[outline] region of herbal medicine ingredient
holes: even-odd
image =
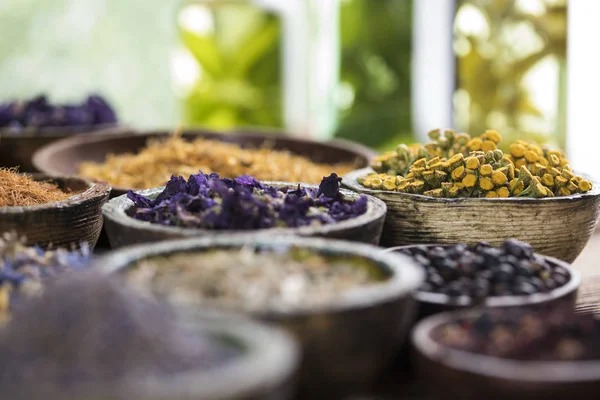
[[[72,196],[74,193],[66,193],[59,189],[57,185],[51,183],[36,181],[31,178],[31,176],[18,174],[16,169],[10,169],[0,168],[0,207],[27,206],[31,206],[45,204],[64,200]]]
[[[451,130],[442,131],[438,129],[428,132],[432,142],[423,145],[417,144],[409,146],[399,145],[395,151],[384,154],[374,159],[371,166],[375,172],[359,178],[357,182],[367,188],[436,197],[453,198],[459,197],[492,198],[520,197],[537,198],[567,196],[590,191],[593,187],[591,182],[573,173],[568,161],[562,152],[541,147],[534,143],[518,141],[510,145],[510,154],[504,154],[497,146],[501,139],[497,131],[489,130],[478,137],[471,138],[466,132],[457,134]]]
[[[364,195],[352,200],[346,198],[340,191],[341,179],[335,173],[323,178],[318,189],[301,187],[279,188],[265,185],[252,176],[241,176],[234,179],[220,178],[218,174],[205,174],[201,172],[190,176],[187,181],[182,177],[173,176],[161,193],[154,200],[129,190],[128,197],[135,205],[130,214],[135,219],[163,225],[191,228],[222,230],[251,230],[283,227],[321,226],[334,223],[357,217],[366,213],[368,208],[368,200]]]
[[[305,249],[292,247],[272,250],[262,250],[249,246],[236,249],[220,249],[203,252],[190,252],[150,258],[139,261],[125,276],[135,290],[165,299],[173,303],[196,304],[230,310],[242,310],[252,312],[265,312],[269,310],[288,310],[300,307],[310,307],[325,304],[333,299],[341,297],[357,288],[374,284],[386,278],[370,260],[358,257],[327,256]]]
[[[79,171],[80,175],[109,182],[111,185],[135,189],[146,189],[160,186],[172,175],[188,176],[201,170],[209,173],[215,172],[224,177],[231,178],[243,175],[250,175],[262,180],[311,183],[315,184],[332,171],[342,175],[352,171],[356,166],[350,163],[331,165],[317,163],[288,151],[271,149],[266,145],[260,148],[243,148],[236,144],[200,138],[188,142],[177,134],[165,139],[149,140],[145,148],[136,154],[127,154],[109,155],[103,164],[87,162],[81,164]]]

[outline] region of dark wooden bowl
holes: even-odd
[[[126,248],[115,251],[97,260],[96,267],[103,268],[110,273],[123,273],[137,261],[149,257],[184,252],[239,248],[245,246],[281,251],[287,247],[298,246],[328,255],[344,255],[365,257],[373,261],[390,277],[386,280],[366,287],[356,289],[325,304],[317,307],[302,306],[292,309],[266,309],[251,316],[283,327],[296,336],[303,348],[304,358],[300,373],[301,392],[309,398],[335,399],[339,393],[353,390],[372,383],[403,343],[415,317],[415,303],[411,293],[423,283],[424,270],[416,265],[407,257],[391,253],[382,253],[374,246],[364,244],[317,238],[282,237],[250,234],[237,234],[228,236],[170,241]]]
[[[109,199],[110,187],[107,183],[93,182],[76,177],[54,177],[41,174],[33,174],[34,179],[52,182],[58,185],[62,190],[83,191],[62,201],[33,206],[13,207],[0,207],[0,232],[15,231],[20,235],[26,235],[28,245],[39,245],[43,248],[79,246],[80,242],[86,242],[92,249],[95,245],[101,232],[103,221],[101,207]]]
[[[571,268],[569,264],[565,262],[552,257],[543,256],[548,263],[554,266],[560,266],[569,272],[569,279],[567,283],[547,293],[541,293],[528,296],[502,296],[488,297],[484,303],[480,304],[473,304],[470,298],[464,297],[454,299],[444,294],[419,291],[415,292],[414,296],[418,302],[419,306],[419,315],[418,320],[434,314],[479,306],[490,307],[528,307],[530,308],[559,306],[564,307],[568,304],[570,308],[574,309],[576,304],[578,290],[581,283],[581,274],[577,271]],[[397,252],[415,247],[415,246],[400,246],[384,250],[383,252]],[[428,245],[428,247],[448,247],[453,245],[434,245]]]
[[[87,135],[92,132],[97,133],[113,133],[122,132],[124,128],[120,128],[115,125],[98,125],[96,126],[61,127],[29,128],[17,131],[6,128],[0,128],[0,166],[7,167],[19,167],[19,172],[38,172],[39,170],[33,164],[32,160],[35,152],[40,148],[55,141],[77,135]]]
[[[77,175],[80,164],[85,161],[90,161],[102,163],[108,154],[137,153],[145,146],[148,139],[166,137],[171,133],[167,130],[143,132],[137,132],[132,130],[118,135],[90,135],[73,137],[56,142],[42,148],[34,155],[33,164],[41,171],[56,175]],[[206,130],[191,130],[183,132],[183,137],[191,139],[199,137],[238,144],[244,147],[259,147],[268,142],[273,149],[288,150],[293,153],[306,157],[316,162],[332,164],[341,163],[354,163],[358,168],[368,166],[370,159],[376,154],[373,150],[352,142],[341,140],[335,140],[324,143],[277,134],[258,131],[241,131],[224,133]],[[114,186],[112,197],[124,194],[130,189],[137,190],[146,188],[129,188]]]
[[[207,236],[228,236],[235,233],[247,233],[248,231],[214,230],[171,227],[138,220],[131,217],[130,213],[133,208],[133,203],[125,194],[109,201],[102,209],[105,220],[105,227],[112,249],[128,245],[146,243],[179,238]],[[325,237],[362,242],[378,245],[381,234],[386,212],[386,205],[380,200],[369,195],[367,212],[359,217],[332,224],[315,227],[283,228],[273,228],[259,231],[273,236],[288,235]],[[163,191],[163,187],[138,192],[153,198]],[[298,183],[268,182],[264,184],[279,187],[296,187]],[[341,189],[341,193],[348,199],[355,199],[360,196],[353,192]],[[316,188],[316,185],[302,185],[306,187]]]
[[[203,368],[172,375],[165,379],[155,378],[136,382],[135,386],[120,390],[110,385],[95,386],[83,385],[68,393],[49,393],[46,389],[32,384],[30,388],[16,388],[16,394],[9,390],[8,395],[11,399],[88,400],[120,400],[124,399],[139,400],[258,400],[271,399],[284,400],[293,399],[297,372],[300,360],[299,346],[290,336],[281,330],[242,318],[223,314],[196,310],[182,317],[185,330],[191,335],[202,337],[209,336],[223,346],[240,353],[235,358],[215,367]]]
[[[356,179],[372,171],[368,168],[352,172],[344,177],[342,184],[353,191],[372,195],[384,201],[388,208],[381,243],[385,247],[418,244],[450,244],[462,242],[472,244],[482,241],[486,241],[494,245],[499,245],[506,239],[513,238],[529,243],[537,253],[554,257],[570,263],[574,261],[584,248],[597,225],[600,209],[600,183],[594,182],[592,190],[588,193],[562,197],[534,199],[527,198],[436,198],[427,196],[368,189],[358,183]]]
[[[600,388],[600,361],[551,362],[547,361],[517,361],[466,352],[449,348],[432,339],[432,332],[442,324],[476,317],[482,310],[470,310],[435,315],[420,322],[413,332],[412,342],[418,353],[416,361],[419,374],[424,381],[428,382],[428,386],[438,397],[434,398],[469,400],[491,399],[495,400],[516,399],[577,399],[587,400],[597,399]]]

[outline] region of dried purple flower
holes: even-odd
[[[245,175],[234,179],[221,178],[215,173],[208,175],[201,172],[196,175],[191,175],[187,181],[182,177],[172,176],[165,188],[154,200],[130,191],[127,196],[135,205],[133,217],[139,220],[172,226],[221,230],[253,230],[277,227],[296,227],[328,224],[352,218],[364,214],[367,210],[367,198],[363,195],[355,201],[347,201],[339,191],[340,178],[335,174],[323,179],[319,190],[300,186],[280,189],[265,185],[253,177]]]

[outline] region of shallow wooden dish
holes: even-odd
[[[9,167],[19,167],[19,172],[35,172],[39,171],[33,164],[32,159],[35,152],[40,148],[55,141],[77,135],[87,135],[92,132],[97,133],[112,133],[121,132],[124,128],[118,128],[116,125],[111,124],[107,125],[66,127],[27,128],[17,131],[6,128],[0,128],[0,166]]]
[[[56,175],[77,175],[79,166],[83,161],[103,162],[108,154],[137,153],[145,146],[148,139],[166,137],[171,133],[165,130],[159,131],[138,132],[130,130],[119,135],[99,134],[73,137],[56,142],[42,148],[34,155],[33,162],[36,168],[43,172]],[[333,164],[346,162],[353,163],[360,168],[368,165],[375,152],[368,148],[355,143],[342,140],[335,140],[324,143],[303,139],[289,137],[284,135],[259,131],[237,131],[224,133],[206,130],[189,130],[183,132],[183,137],[192,139],[200,137],[238,144],[244,147],[259,147],[268,142],[273,149],[288,150],[293,153],[304,156],[316,162]],[[115,187],[113,189],[112,198],[126,193],[130,189],[136,190],[141,188]]]
[[[566,303],[574,310],[576,303],[578,290],[581,284],[581,274],[577,271],[571,268],[568,263],[552,257],[544,256],[547,261],[554,266],[561,266],[569,272],[569,279],[566,284],[547,293],[541,293],[528,296],[497,296],[487,298],[485,302],[481,304],[474,304],[471,299],[466,297],[454,299],[444,294],[418,291],[414,293],[414,297],[418,301],[419,307],[419,314],[418,320],[431,315],[448,311],[457,310],[479,306],[488,307],[548,307],[557,306],[566,307]],[[409,249],[417,246],[400,246],[384,250],[384,252],[399,252],[400,250]],[[427,246],[430,247],[445,247],[451,245],[434,245]]]
[[[482,310],[471,310],[434,315],[420,322],[413,331],[412,342],[418,353],[417,362],[419,373],[440,398],[473,400],[486,399],[577,399],[587,400],[597,399],[600,388],[600,361],[557,362],[535,361],[517,361],[476,354],[448,348],[434,340],[431,335],[436,328],[445,323],[475,317]]]
[[[95,245],[101,232],[103,221],[101,207],[108,199],[111,188],[108,184],[88,181],[77,177],[54,177],[41,174],[33,174],[34,179],[53,182],[59,186],[62,190],[83,191],[62,201],[35,206],[13,207],[0,207],[0,232],[15,231],[20,235],[26,235],[28,245],[39,245],[43,248],[77,246],[82,242],[86,242],[92,249]]]
[[[178,238],[206,236],[228,236],[235,233],[248,233],[248,231],[214,230],[171,227],[134,219],[128,215],[134,204],[125,194],[111,200],[103,206],[102,210],[105,220],[105,227],[112,249],[128,245],[145,243]],[[267,234],[275,236],[288,235],[324,237],[363,242],[378,245],[383,227],[386,211],[386,206],[382,201],[369,195],[367,212],[359,217],[333,224],[316,227],[284,228],[274,228],[249,232]],[[267,181],[263,184],[279,187],[296,187],[298,183],[271,182]],[[163,187],[138,192],[153,198],[163,191]],[[360,196],[353,192],[341,189],[342,194],[348,199],[355,199]],[[302,186],[316,188],[315,184]]]
[[[69,393],[50,393],[41,388],[42,393],[37,392],[38,388],[35,384],[30,388],[16,389],[17,394],[10,390],[6,391],[10,398],[26,399],[77,400],[81,399],[100,400],[121,400],[126,398],[133,400],[215,400],[235,400],[292,399],[295,391],[296,376],[300,360],[299,347],[289,335],[278,329],[244,319],[224,314],[197,310],[187,314],[182,322],[189,333],[213,338],[227,348],[242,352],[238,356],[221,365],[206,369],[193,370],[171,376],[165,379],[154,378],[138,382],[133,386],[115,394],[115,387],[109,385],[95,386],[83,385]]]
[[[154,256],[185,252],[238,248],[245,245],[279,252],[291,246],[299,246],[323,254],[357,256],[365,257],[373,261],[390,277],[386,280],[370,286],[354,290],[317,307],[302,307],[276,310],[266,309],[251,316],[283,327],[295,335],[302,345],[304,357],[300,373],[300,386],[305,398],[343,398],[336,396],[342,392],[352,391],[372,383],[400,348],[415,317],[415,303],[411,293],[423,283],[424,271],[402,255],[379,252],[375,246],[320,238],[278,237],[250,234],[237,234],[217,237],[171,241],[126,248],[111,253],[97,260],[96,266],[110,273],[123,273],[139,260]]]
[[[560,259],[570,263],[574,261],[584,248],[596,227],[600,211],[600,183],[594,182],[592,191],[586,193],[565,197],[534,199],[524,198],[459,198],[451,199],[368,189],[357,183],[357,179],[372,170],[368,168],[355,171],[345,176],[342,184],[353,191],[372,195],[383,200],[389,206],[380,245],[387,247],[416,244],[450,244],[462,242],[472,244],[481,241],[486,241],[494,245],[500,245],[505,239],[514,238],[531,244],[535,252]]]

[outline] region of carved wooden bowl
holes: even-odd
[[[184,228],[166,226],[138,220],[133,218],[129,214],[133,208],[133,203],[125,194],[109,201],[103,208],[102,212],[105,218],[105,228],[112,248],[116,248],[134,244],[153,242],[170,239],[205,236],[228,236],[235,233],[242,233],[247,231],[215,230]],[[366,213],[355,218],[331,224],[314,227],[310,226],[295,228],[274,228],[253,232],[258,232],[275,236],[286,235],[309,236],[335,238],[368,243],[378,245],[383,227],[386,211],[385,202],[368,195],[368,207]],[[161,187],[138,192],[150,197],[156,197],[165,188]],[[298,183],[267,182],[263,184],[278,187],[297,187]],[[346,199],[352,200],[358,198],[358,194],[341,188],[342,193]],[[302,185],[305,187],[316,188],[316,185]]]
[[[113,252],[98,260],[96,266],[110,273],[123,274],[138,261],[149,257],[188,252],[208,251],[216,249],[234,249],[246,246],[279,252],[296,245],[322,254],[365,257],[374,262],[388,278],[364,287],[360,287],[318,306],[299,305],[292,308],[266,309],[250,313],[252,317],[281,326],[294,335],[302,345],[304,356],[300,372],[300,386],[305,398],[343,398],[338,396],[341,392],[348,393],[371,384],[394,357],[406,338],[415,316],[415,304],[412,294],[423,282],[425,272],[406,256],[378,251],[375,246],[321,238],[279,237],[250,234],[235,234],[235,235],[168,241],[125,248]],[[178,303],[184,309],[191,304]]]
[[[588,193],[562,197],[534,199],[530,198],[440,198],[364,188],[356,180],[371,171],[369,168],[355,171],[345,176],[342,185],[356,192],[367,194],[377,197],[385,202],[388,209],[381,241],[381,246],[390,247],[415,244],[450,244],[462,242],[469,244],[486,241],[494,245],[500,245],[505,239],[514,238],[531,244],[535,252],[560,259],[570,263],[574,261],[586,245],[597,224],[600,210],[600,183],[594,182],[592,190]]]
[[[146,145],[148,139],[166,137],[171,133],[167,131],[158,131],[138,132],[132,130],[119,134],[98,134],[73,137],[56,142],[42,148],[34,155],[33,162],[36,168],[43,172],[56,175],[77,175],[80,164],[85,161],[90,161],[102,163],[108,154],[137,153]],[[341,140],[335,140],[324,143],[277,134],[260,131],[252,131],[218,132],[206,130],[190,130],[183,132],[182,137],[192,140],[198,137],[237,144],[243,147],[256,148],[268,143],[270,148],[288,151],[308,158],[315,162],[330,164],[347,163],[353,164],[360,168],[368,165],[369,161],[375,154],[373,150],[352,142]],[[146,188],[134,188],[113,186],[112,198],[124,194],[130,189],[137,190]]]
[[[33,174],[34,179],[52,182],[58,185],[63,191],[82,191],[62,201],[33,206],[13,207],[0,207],[0,232],[14,231],[21,235],[26,235],[28,245],[39,245],[43,248],[77,246],[82,242],[86,242],[92,249],[95,245],[101,232],[103,221],[101,207],[108,200],[111,187],[105,183],[93,182],[76,177],[54,177],[41,174]]]

